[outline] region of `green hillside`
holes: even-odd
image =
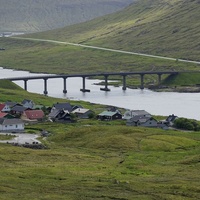
[[[200,159],[199,155],[200,147],[200,138],[199,133],[172,131],[165,131],[158,129],[153,129],[130,127],[114,124],[107,122],[97,125],[87,122],[75,124],[77,125],[49,123],[29,126],[29,130],[37,132],[42,129],[48,130],[51,134],[50,138],[41,141],[49,148],[42,150],[37,150],[15,147],[4,144],[0,144],[0,174],[1,178],[0,187],[1,194],[0,199],[18,199],[22,200],[31,199],[52,200],[56,199],[71,200],[108,200],[112,199],[119,200],[127,200],[134,199],[143,200],[162,199],[160,200],[168,199],[172,200],[183,199],[191,200],[200,198],[199,177],[200,179],[199,169]]]
[[[0,32],[35,32],[53,29],[63,27],[69,25],[86,21],[94,18],[100,16],[117,11],[125,7],[135,0],[72,0],[74,1],[68,0],[43,0],[39,1],[33,0],[19,0],[15,1],[11,0],[0,0]]]
[[[0,199],[13,200],[25,200],[29,199],[52,200],[58,199],[69,200],[128,200],[132,199],[145,200],[161,199],[162,200],[168,199],[172,200],[183,199],[191,200],[200,198],[200,188],[199,183],[200,175],[199,171],[200,163],[200,132],[190,132],[174,130],[162,130],[158,128],[127,127],[124,121],[101,121],[94,119],[88,120],[80,120],[76,123],[70,124],[46,122],[33,125],[26,125],[26,131],[32,133],[39,134],[41,130],[46,130],[50,133],[50,137],[40,139],[46,148],[38,150],[14,146],[0,143],[0,175],[1,179],[0,184]],[[62,102],[66,100],[51,98],[41,95],[29,93],[21,89],[16,89],[16,85],[4,80],[0,82],[0,103],[9,100],[20,102],[25,98],[31,99],[37,104],[41,104],[49,106],[56,102]],[[104,108],[99,105],[73,101],[73,103],[87,107],[98,112]],[[11,136],[2,136],[0,139],[5,140]]]
[[[113,14],[109,15],[84,23],[67,27],[65,28],[51,31],[30,36],[32,37],[54,39],[57,40],[88,44],[98,46],[144,53],[180,58],[184,59],[199,60],[200,42],[199,37],[200,39],[200,11],[199,0],[186,1],[180,0],[139,0],[123,10]]]
[[[179,58],[199,61],[200,40],[199,42],[200,27],[199,21],[200,9],[198,0],[189,1],[173,0],[167,0],[163,1],[159,0],[141,0],[134,3],[122,11],[101,17],[94,20],[60,29],[45,32],[26,35],[22,37],[45,39],[49,39],[61,41],[71,42],[115,49],[172,57],[178,59],[173,61],[127,54],[105,51],[77,46],[47,42],[23,40],[12,38],[0,38],[0,47],[7,49],[4,51],[0,51],[0,66],[7,68],[26,70],[34,72],[55,73],[81,73],[124,71],[144,71],[159,70],[163,71],[170,70],[199,70],[199,64],[185,63],[179,62]],[[145,76],[145,83],[157,83],[157,77],[153,76]],[[140,79],[134,77],[128,77],[129,85],[138,85]],[[199,84],[199,79],[192,79],[191,85]]]

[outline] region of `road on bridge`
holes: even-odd
[[[87,48],[100,50],[113,52],[126,54],[142,56],[147,57],[157,58],[162,59],[176,61],[190,63],[196,64],[200,64],[200,62],[198,61],[187,60],[175,58],[160,56],[152,55],[148,54],[138,53],[127,51],[111,49],[107,48],[92,46],[81,44],[66,42],[59,41],[53,40],[42,39],[30,38],[16,37],[12,37],[10,38],[19,39],[28,40],[37,41],[48,42],[60,44],[76,46]]]

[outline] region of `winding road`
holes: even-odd
[[[113,52],[126,54],[142,56],[147,57],[163,59],[168,60],[183,62],[187,63],[200,64],[200,61],[187,60],[175,58],[160,56],[155,55],[147,54],[132,52],[128,51],[118,50],[107,48],[92,46],[81,44],[66,42],[59,41],[53,40],[42,39],[30,38],[16,37],[12,37],[10,38],[26,40],[36,41],[47,42],[61,44],[67,45],[76,46],[87,48],[100,50],[104,51],[108,51]]]

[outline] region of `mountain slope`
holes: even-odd
[[[43,1],[35,0],[20,0],[16,1],[10,0],[0,0],[0,32],[10,31],[13,32],[34,32],[48,30],[66,26],[69,25],[89,20],[99,16],[114,12],[125,7],[135,0],[72,0],[74,1],[66,0],[55,0],[57,1],[49,0],[41,0]]]
[[[152,54],[157,55],[169,56],[186,59],[196,60],[200,60],[199,56],[200,46],[200,0],[148,0],[139,0],[123,10],[113,14],[101,17],[97,19],[84,23],[71,26],[65,28],[37,34],[30,37],[55,39],[57,40],[88,44],[105,47]]]

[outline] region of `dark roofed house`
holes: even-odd
[[[159,122],[159,126],[164,129],[166,129],[173,126],[174,122],[174,121],[179,117],[173,114],[171,115],[169,115],[166,120],[162,120]]]
[[[118,111],[113,112],[111,111],[103,111],[102,113],[98,114],[97,118],[101,120],[113,120],[122,119],[122,116],[120,112]]]
[[[12,131],[19,132],[24,130],[24,122],[20,119],[0,119],[0,131]]]
[[[78,108],[84,108],[80,105],[76,105],[72,106],[72,108],[73,112],[75,110]]]
[[[63,122],[72,122],[71,116],[69,112],[66,110],[62,110],[54,109],[48,116],[48,117],[50,121]]]
[[[126,124],[129,126],[135,126],[150,127],[158,127],[158,123],[157,120],[152,117],[139,116],[135,116],[130,119],[128,119]]]
[[[166,120],[170,125],[173,125],[174,121],[179,117],[173,114],[171,115],[169,115]]]
[[[24,106],[15,105],[15,106],[11,108],[11,113],[14,114],[21,115],[24,111],[28,109],[29,108],[22,107]]]
[[[15,106],[16,105],[21,105],[16,102],[8,101],[4,103],[6,104],[5,105],[9,106],[11,108]]]
[[[69,112],[69,114],[72,110],[72,107],[70,103],[57,103],[53,105],[52,110],[56,109],[59,110],[64,110]]]
[[[33,109],[35,104],[34,103],[32,100],[25,99],[22,101],[22,105],[27,108]]]

